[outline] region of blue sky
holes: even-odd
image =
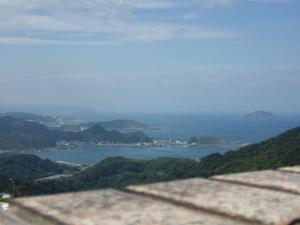
[[[100,111],[133,112],[244,112],[261,109],[277,112],[300,112],[300,65],[300,0],[133,0],[0,0],[0,103],[65,105],[90,107]]]

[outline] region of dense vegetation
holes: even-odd
[[[57,137],[62,136],[61,132],[52,132],[45,126],[39,123],[26,121],[22,119],[14,118],[5,116],[0,118],[0,149],[5,150],[16,150],[29,149],[40,148],[53,147],[55,146]]]
[[[92,126],[95,125],[99,125],[106,129],[112,130],[129,129],[137,129],[144,128],[148,127],[146,125],[136,121],[132,120],[127,120],[117,119],[119,120],[115,120],[103,122],[90,123],[88,124]]]
[[[283,133],[277,137],[269,139],[265,141],[258,144],[255,144],[244,147],[237,151],[232,151],[228,152],[223,155],[217,154],[212,154],[206,157],[201,160],[200,165],[201,176],[208,176],[216,174],[221,174],[248,171],[268,169],[274,169],[280,167],[286,166],[290,166],[300,164],[300,127],[298,127]]]
[[[95,126],[81,132],[78,132],[72,133],[72,137],[70,139],[83,141],[86,142],[97,142],[101,141],[101,142],[122,143],[130,143],[145,142],[149,142],[153,141],[142,132],[135,132],[124,134],[123,134],[118,131],[114,131],[116,130],[109,131],[105,129],[99,125],[95,125]]]
[[[50,129],[46,126],[37,122],[27,121],[23,119],[15,118],[6,116],[2,116],[0,119],[0,150],[11,150],[42,149],[56,146],[57,142],[62,141],[71,141],[94,142],[128,143],[145,142],[149,142],[153,141],[144,134],[145,133],[140,132],[136,132],[125,134],[123,134],[117,131],[110,131],[106,130],[100,126],[96,125],[84,131],[80,132],[68,132],[57,130]]]
[[[116,157],[112,158],[108,158],[82,172],[67,178],[63,178],[56,180],[45,180],[41,182],[32,182],[25,185],[27,187],[23,190],[25,195],[52,193],[70,191],[105,188],[122,188],[128,185],[136,184],[140,184],[184,178],[193,177],[197,174],[198,163],[195,161],[187,159],[163,158],[155,160],[134,160],[121,157]]]
[[[40,159],[38,156],[26,154],[12,153],[4,153],[0,155],[0,192],[7,191],[11,191],[12,182],[8,179],[12,178],[17,185],[40,178],[45,177],[56,174],[59,174],[67,172],[77,172],[80,170],[76,167],[59,164],[51,161],[47,159]]]
[[[125,186],[133,184],[140,184],[186,178],[195,177],[207,177],[212,175],[266,169],[273,169],[284,166],[290,166],[300,164],[300,128],[295,128],[284,133],[275,138],[272,138],[259,144],[250,145],[239,150],[228,152],[224,155],[218,154],[212,154],[203,158],[199,162],[187,159],[163,158],[152,160],[133,160],[120,157],[108,158],[93,166],[71,177],[56,179],[58,180],[49,180],[30,182],[25,182],[20,185],[18,190],[26,195],[52,193],[101,188],[122,188]],[[1,168],[0,176],[7,176]]]

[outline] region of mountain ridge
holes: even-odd
[[[98,125],[108,130],[141,130],[147,128],[148,126],[142,123],[138,122],[134,120],[118,119],[109,121],[101,122],[93,122],[77,124],[72,125],[68,125],[62,126],[58,128],[59,130],[68,131],[77,132],[88,129],[94,126]]]
[[[123,134],[118,131],[109,131],[98,125],[92,127],[86,130],[79,132],[67,132],[54,129],[50,129],[46,126],[39,123],[11,117],[5,116],[0,117],[0,149],[5,150],[10,150],[37,149],[50,148],[57,147],[57,143],[65,141],[68,142],[78,141],[96,143],[100,142],[121,143],[151,142],[153,141],[142,132],[136,133],[136,132],[125,134]]]

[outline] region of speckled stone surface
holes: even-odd
[[[279,170],[284,171],[298,173],[300,173],[300,166],[295,166],[291,167],[284,167],[279,169]]]
[[[300,194],[300,174],[293,173],[289,173],[278,171],[260,171],[256,172],[252,172],[236,174],[224,175],[216,176],[212,177],[212,179],[231,182],[244,184],[273,189],[299,194]]]
[[[31,224],[25,221],[18,217],[14,214],[10,212],[0,212],[0,225],[31,225]]]
[[[112,190],[105,190],[101,191],[96,191],[76,193],[38,197],[18,199],[15,202],[15,210],[22,209],[21,215],[24,216],[24,212],[31,212],[24,217],[41,217],[45,219],[33,224],[41,224],[45,225],[52,224],[87,225],[166,225],[187,225],[191,224],[196,225],[250,225],[240,221],[236,221],[232,219],[210,214],[203,212],[184,208],[176,205],[145,197],[133,195]]]
[[[252,221],[256,221],[263,224],[276,225],[287,225],[300,218],[300,195],[263,189],[250,186],[241,185],[196,178],[198,179],[193,179],[178,181],[141,186],[132,186],[127,189],[133,192],[145,194],[162,198],[170,201],[197,208],[219,213],[237,218],[243,218]]]
[[[300,225],[300,166],[273,171],[267,171],[253,172],[212,177],[211,179],[203,179],[199,178],[140,186],[132,186],[123,191],[104,190],[24,198],[14,199],[12,206],[8,211],[0,212],[0,225],[130,225],[228,225]]]

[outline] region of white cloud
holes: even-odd
[[[180,17],[186,20],[190,20],[198,18],[199,14],[200,13],[194,12],[189,12],[184,14]]]
[[[61,40],[41,39],[37,38],[23,37],[0,37],[0,44],[10,44],[29,45],[104,45],[115,44],[115,42],[103,41],[79,41]]]
[[[0,0],[0,43],[47,44],[63,44],[67,43],[74,44],[104,44],[114,42],[118,43],[126,41],[159,41],[177,38],[194,39],[204,39],[231,38],[237,35],[233,32],[227,31],[209,30],[193,25],[182,25],[179,20],[173,19],[172,21],[166,16],[166,21],[162,20],[158,20],[154,17],[144,21],[138,14],[139,10],[145,10],[152,11],[158,9],[188,9],[192,6],[193,10],[198,9],[197,13],[202,10],[212,9],[216,7],[224,7],[232,4],[233,0],[135,0]],[[88,36],[80,35],[88,33],[98,37],[98,40],[92,39]],[[41,32],[46,32],[45,36],[40,35]],[[191,14],[187,17],[195,16]]]
[[[259,2],[268,3],[284,3],[295,2],[299,0],[248,0],[251,1]]]
[[[196,7],[197,5],[199,6],[203,9],[211,9],[220,7],[224,7],[232,5],[235,1],[236,0],[187,0],[187,2],[193,3]]]
[[[228,31],[223,31],[216,28],[206,29],[200,25],[190,24],[188,26],[189,20],[196,20],[202,11],[216,8],[232,6],[240,0],[0,0],[0,43],[21,44],[99,44],[105,44],[129,42],[141,42],[158,41],[174,39],[214,39],[235,38],[240,36],[236,32]],[[162,11],[157,19],[157,13],[150,14],[156,10],[165,10],[163,9],[174,10],[180,13],[181,16],[171,18]],[[281,3],[296,2],[300,0],[247,0],[251,2],[264,3]],[[146,11],[150,13],[146,20],[141,16],[140,11]]]

